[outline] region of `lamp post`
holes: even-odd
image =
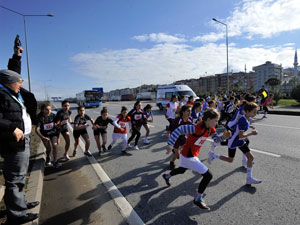
[[[226,48],[227,64],[227,91],[229,95],[229,75],[228,60],[228,33],[227,24],[224,23],[214,18],[212,20],[225,26],[226,28]]]
[[[40,14],[42,15],[36,14],[23,14],[13,10],[0,5],[0,7],[14,13],[19,15],[23,17],[24,25],[25,38],[26,54],[27,63],[28,79],[29,90],[31,93],[31,82],[30,75],[29,62],[28,45],[27,37],[26,26],[26,22],[25,18],[31,16],[46,16],[51,17],[55,16],[52,14]]]

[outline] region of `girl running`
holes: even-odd
[[[165,116],[169,123],[169,127],[168,125],[167,128],[168,135],[170,135],[170,128],[172,125],[172,123],[176,117],[176,113],[179,108],[179,106],[178,99],[176,95],[172,95],[170,102],[168,103],[164,109]]]
[[[102,111],[101,109],[101,114],[96,120],[93,127],[94,138],[95,138],[99,152],[99,157],[101,154],[101,147],[104,152],[106,151],[107,136],[107,127],[109,123],[112,125],[113,125],[113,121],[112,119],[108,117],[108,111],[106,107],[103,107]],[[102,141],[103,141],[102,146],[101,146],[100,135],[101,133]]]
[[[141,134],[140,131],[141,127],[146,120],[147,122],[147,119],[142,109],[142,105],[140,101],[139,99],[134,105],[134,109],[131,110],[128,115],[129,115],[131,119],[132,129],[131,127],[132,133],[129,139],[128,140],[128,147],[132,147],[130,144],[130,143],[135,137],[135,142],[133,147],[135,150],[139,150],[138,143]]]
[[[79,144],[80,140],[80,136],[82,136],[85,142],[85,150],[84,154],[88,156],[92,156],[91,152],[89,151],[90,141],[89,136],[87,132],[87,128],[90,126],[87,123],[89,120],[93,126],[94,122],[94,120],[89,116],[86,114],[85,113],[85,107],[83,106],[79,106],[77,110],[78,112],[78,116],[77,114],[74,120],[74,129],[73,134],[75,141],[74,146],[73,157],[75,157],[77,153],[77,148]]]
[[[184,105],[180,110],[180,116],[175,119],[172,124],[171,128],[171,132],[172,132],[177,128],[180,126],[184,125],[193,124],[193,121],[191,117],[191,108],[193,108],[189,105]],[[173,157],[170,162],[170,168],[173,169],[175,168],[175,161],[178,157],[179,160],[179,152],[186,141],[186,138],[184,134],[177,139],[174,145],[174,149],[172,150],[174,153]],[[168,154],[171,152],[169,151],[166,153]]]
[[[191,117],[193,120],[193,124],[197,124],[197,123],[203,119],[201,119],[202,115],[202,104],[199,102],[195,102],[195,104],[193,106],[192,110]]]
[[[219,113],[214,109],[207,109],[204,113],[203,117],[203,121],[195,125],[184,125],[177,128],[172,134],[168,142],[167,152],[172,149],[177,139],[183,134],[189,134],[186,143],[185,143],[181,152],[180,163],[180,167],[173,170],[169,173],[163,174],[163,178],[168,186],[170,184],[170,177],[179,174],[183,174],[188,168],[201,174],[202,174],[203,178],[199,185],[197,194],[194,199],[194,204],[203,209],[210,209],[203,200],[203,194],[207,186],[210,182],[212,178],[212,175],[207,167],[199,160],[198,156],[201,148],[204,143],[208,137],[212,135],[212,138],[217,142],[219,142],[225,138],[230,138],[231,132],[226,130],[223,137],[217,135],[215,127],[217,125],[219,117]]]
[[[70,105],[69,101],[66,101],[66,100],[62,102],[62,109],[59,111],[57,113],[55,117],[55,122],[58,123],[59,130],[58,131],[63,135],[65,142],[65,150],[64,157],[66,160],[70,160],[68,153],[70,145],[70,134],[67,127],[67,122],[72,123],[70,107]],[[59,136],[58,137],[59,139]]]
[[[128,122],[129,124],[131,130],[131,123],[129,123],[131,119],[128,115],[128,109],[124,106],[123,106],[120,113],[113,122],[114,128],[113,134],[112,137],[112,143],[108,146],[108,150],[110,150],[117,140],[120,138],[123,140],[122,151],[122,153],[126,154],[127,138],[127,134],[126,125]]]
[[[144,113],[147,119],[148,120],[144,121],[143,125],[146,130],[146,135],[144,139],[144,144],[150,144],[149,139],[148,141],[148,137],[150,133],[149,125],[146,123],[151,122],[151,124],[154,120],[153,119],[152,106],[149,104],[147,104],[143,110]]]
[[[252,135],[256,135],[259,133],[255,129],[255,127],[250,125],[250,119],[255,117],[258,109],[258,105],[252,102],[252,103],[247,102],[244,107],[245,115],[242,115],[238,121],[237,125],[234,128],[232,137],[228,141],[228,157],[211,152],[210,151],[208,161],[211,161],[215,158],[231,163],[232,163],[235,156],[237,146],[241,150],[247,158],[247,175],[246,184],[248,185],[261,183],[261,181],[256,179],[252,177],[252,170],[253,162],[254,158],[250,151],[249,146],[249,142],[248,137]],[[253,129],[251,132],[246,133],[249,127]]]
[[[263,118],[267,118],[267,113],[269,112],[268,107],[270,104],[272,109],[273,107],[273,94],[270,94],[270,97],[269,97],[264,101],[263,106],[264,114]]]
[[[57,157],[57,138],[59,134],[57,131],[57,124],[55,124],[55,114],[51,112],[52,110],[51,106],[48,102],[47,104],[43,104],[41,107],[41,112],[37,115],[38,121],[38,123],[36,127],[36,132],[37,134],[41,139],[46,149],[46,165],[49,166],[51,165],[50,152],[51,154],[51,147],[52,145],[53,162],[53,166],[54,168],[58,168],[62,165],[58,162]]]

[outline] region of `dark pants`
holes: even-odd
[[[128,145],[135,137],[136,135],[135,144],[134,143],[135,147],[138,143],[139,139],[141,135],[140,130],[141,127],[133,127],[132,130],[132,134],[131,136],[128,140]]]
[[[6,188],[5,191],[4,199],[7,210],[7,217],[14,218],[26,215],[27,205],[25,198],[25,194],[24,189],[28,167],[29,166],[30,148],[29,144],[30,142],[30,136],[26,134],[25,139],[25,150],[20,152],[12,152],[3,154],[4,162],[3,173],[4,175]],[[8,150],[4,152],[9,152]]]

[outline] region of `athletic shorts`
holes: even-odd
[[[94,136],[102,134],[100,135],[104,134],[107,134],[107,131],[102,129],[97,129],[93,131],[94,135]]]
[[[180,165],[178,166],[186,168],[199,173],[200,174],[205,174],[208,170],[208,168],[200,161],[198,157],[186,157],[181,154],[180,159]]]
[[[74,130],[73,133],[74,138],[76,138],[76,139],[80,137],[80,135],[83,136],[81,135],[87,134],[87,130],[86,129],[82,129],[80,130]]]
[[[246,143],[242,146],[238,148],[245,154],[249,152],[250,152],[250,150],[248,146],[249,142]],[[236,149],[237,148],[229,148],[228,151],[228,155],[230,158],[234,158],[235,157]]]
[[[49,137],[50,138],[55,136],[58,137],[59,136],[59,132],[55,131],[56,132],[48,132],[50,133],[41,132],[41,134],[45,137]]]

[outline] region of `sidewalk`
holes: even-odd
[[[58,169],[54,169],[53,167],[45,167],[42,197],[41,204],[39,224],[47,225],[60,224],[101,224],[105,225],[120,224],[127,224],[125,220],[120,213],[117,207],[112,200],[110,196],[92,168],[86,156],[85,157],[80,149],[75,157],[71,157],[70,161],[64,161],[63,157],[64,149],[64,140],[61,136],[61,142],[58,151],[61,158],[62,167]],[[73,143],[71,137],[71,145],[70,149],[73,149]],[[71,150],[69,154],[73,154]]]

